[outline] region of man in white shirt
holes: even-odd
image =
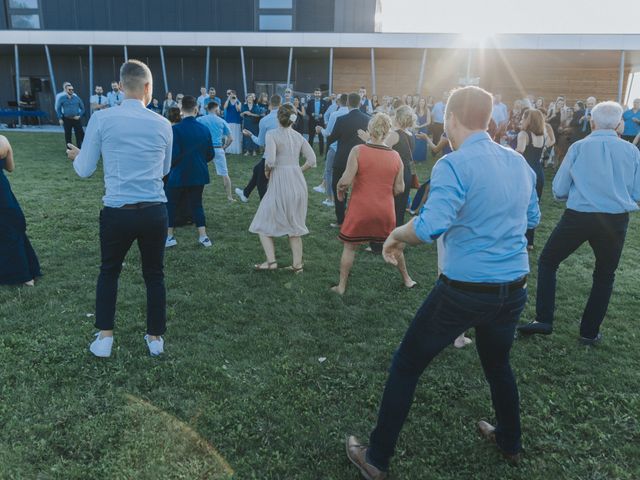
[[[121,91],[119,83],[115,81],[111,82],[112,92],[108,92],[107,96],[109,107],[113,107],[121,105],[125,97],[125,93]]]
[[[95,94],[90,97],[90,107],[91,115],[97,111],[102,110],[109,107],[107,97],[103,94],[103,90],[102,86],[98,85],[95,88]]]
[[[206,109],[205,101],[208,99],[209,95],[208,96],[206,87],[202,86],[200,89],[200,96],[197,97],[198,113],[199,116],[205,115],[207,114]]]

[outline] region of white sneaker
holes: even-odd
[[[238,188],[236,188],[235,191],[236,194],[244,204],[248,202],[248,198],[244,195],[244,191],[242,189]]]
[[[326,193],[325,187],[321,186],[323,185],[319,185],[315,187],[314,186],[313,190],[318,193]]]
[[[199,243],[205,247],[207,247],[207,248],[212,246],[212,244],[211,240],[207,237],[206,236],[199,239]]]
[[[177,241],[174,236],[168,236],[165,243],[165,248],[169,248],[177,245]]]
[[[158,356],[164,353],[164,341],[162,337],[159,337],[159,340],[155,340],[149,341],[149,335],[145,335],[144,338],[148,347],[151,356]]]
[[[96,339],[91,343],[89,349],[91,353],[98,357],[104,357],[102,358],[110,357],[113,343],[113,336],[104,337],[100,338],[100,332],[95,334]]]
[[[324,205],[328,207],[333,207],[335,206],[334,202],[326,199],[321,203]]]

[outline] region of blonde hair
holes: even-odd
[[[384,140],[388,134],[390,130],[392,125],[391,118],[387,114],[383,113],[376,113],[371,119],[368,124],[367,128],[372,138],[379,140]]]
[[[399,128],[406,129],[414,127],[416,122],[416,115],[411,107],[404,105],[396,110],[395,114],[396,122]]]

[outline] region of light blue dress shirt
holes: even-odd
[[[340,106],[337,102],[338,101],[333,101],[329,107],[326,110],[323,116],[325,121],[327,125],[330,120],[331,115],[338,110]]]
[[[432,171],[430,196],[414,222],[415,233],[423,242],[431,243],[441,235],[444,243],[443,273],[452,280],[481,283],[499,283],[513,281],[529,273],[529,265],[525,232],[539,224],[540,214],[535,186],[537,176],[519,153],[493,142],[486,132],[478,132],[467,138],[458,150],[446,155],[439,160]]]
[[[110,107],[113,107],[121,105],[125,98],[124,92],[120,90],[117,93],[112,90],[112,91],[108,92],[107,95],[107,99]]]
[[[444,123],[445,103],[441,101],[439,102],[438,102],[433,106],[431,114],[432,114],[432,121],[435,123]]]
[[[499,126],[504,123],[508,122],[509,119],[509,115],[507,107],[504,103],[493,104],[492,116],[492,120],[493,119],[497,126]]]
[[[629,109],[623,113],[624,126],[624,130],[623,135],[628,136],[634,136],[634,137],[640,133],[640,124],[635,122],[633,119],[640,120],[640,110],[634,113],[633,109]]]
[[[349,107],[343,106],[339,108],[335,112],[330,115],[330,117],[327,127],[322,129],[321,132],[324,137],[327,138],[331,135],[337,119],[346,114],[349,113]],[[338,141],[332,143],[329,147],[331,149],[336,153],[337,149]]]
[[[70,97],[66,94],[58,99],[56,103],[56,114],[59,119],[66,117],[71,117],[80,116],[80,117],[84,115],[85,109],[83,101],[75,93]]]
[[[81,151],[73,163],[74,169],[80,177],[89,177],[94,173],[101,155],[103,159],[104,178],[106,191],[103,201],[106,207],[120,208],[124,205],[145,202],[166,202],[162,179],[169,171],[171,166],[173,133],[169,121],[163,117],[146,108],[140,100],[125,99],[119,108],[111,108],[95,112],[88,123]]]
[[[630,143],[618,138],[614,130],[595,130],[587,137],[573,144],[569,149],[553,181],[553,193],[557,200],[567,200],[566,206],[569,209],[581,212],[594,212],[616,214],[638,210],[637,203],[640,199],[640,150]]]
[[[280,125],[277,116],[277,108],[276,110],[272,110],[269,114],[262,118],[259,123],[259,133],[258,137],[251,135],[253,142],[260,147],[264,147],[266,142],[265,141],[266,133],[271,130],[277,129]]]
[[[198,122],[204,125],[209,129],[212,139],[212,143],[215,148],[221,148],[224,144],[224,137],[227,137],[231,135],[231,131],[227,122],[216,114],[211,112],[207,113],[209,114],[197,118]]]

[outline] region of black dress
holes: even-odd
[[[395,202],[396,218],[396,225],[400,226],[404,224],[405,212],[408,205],[408,200],[411,188],[412,178],[412,173],[413,151],[415,148],[415,137],[402,130],[395,130],[399,137],[399,141],[394,145],[393,149],[398,152],[402,160],[404,168],[404,176],[405,190],[394,198]]]
[[[544,144],[540,147],[535,147],[533,144],[533,140],[531,132],[527,132],[528,138],[528,142],[523,154],[525,159],[536,175],[536,190],[539,202],[541,201],[545,178],[542,163],[542,155],[544,148]],[[527,229],[526,234],[528,246],[533,246],[534,242],[534,229]]]
[[[41,275],[40,266],[35,252],[26,234],[26,221],[19,204],[11,189],[9,182],[4,173],[6,159],[0,159],[0,284],[18,284],[27,282]]]

